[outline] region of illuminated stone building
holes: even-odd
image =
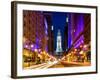
[[[47,34],[45,33],[47,29],[46,20],[43,14],[43,12],[33,11],[28,11],[24,10],[23,13],[23,36],[28,40],[28,44],[33,44],[33,47],[31,48],[39,48],[43,50],[46,50],[47,44]],[[27,41],[26,42],[27,44]]]
[[[91,40],[91,15],[89,14],[85,15],[84,16],[84,27],[85,25],[84,29],[84,33],[85,41],[84,39],[85,44],[88,44]]]
[[[50,13],[44,12],[44,15],[47,21],[48,28],[47,32],[48,30],[48,50],[49,54],[55,55],[54,54],[54,26],[52,24],[52,14]]]
[[[74,53],[74,56],[71,56],[73,61],[84,61],[82,60],[86,61],[90,61],[91,59],[91,43],[90,45],[91,41],[91,15],[90,14],[82,13],[70,13],[72,14],[68,14],[68,19],[69,17],[68,24],[68,53],[67,51],[68,55],[73,55]],[[77,59],[74,59],[75,55]],[[81,57],[84,56],[84,59]],[[86,47],[86,48],[83,47],[87,46]],[[80,59],[78,59],[79,56]]]
[[[58,30],[57,36],[57,40],[56,51],[57,55],[58,53],[63,51],[62,49],[62,45],[61,40],[62,40],[61,36],[62,38],[60,30]]]
[[[68,44],[69,48],[73,46],[76,48],[80,46],[82,44],[87,44],[90,42],[91,36],[91,32],[90,34],[91,28],[89,27],[91,27],[90,23],[91,24],[90,18],[90,14],[75,13],[71,13],[68,17],[69,17],[68,28]]]

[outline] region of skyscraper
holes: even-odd
[[[66,24],[64,30],[64,51],[65,53],[68,49],[68,16],[66,19]]]
[[[44,15],[47,21],[48,29],[48,50],[49,54],[55,55],[54,54],[54,32],[53,34],[54,29],[52,23],[52,14],[47,12],[44,12]]]

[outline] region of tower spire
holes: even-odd
[[[57,43],[56,48],[56,52],[62,52],[62,48],[61,39],[61,34],[60,29],[58,29],[57,38]]]

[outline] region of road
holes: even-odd
[[[57,60],[59,61],[56,60],[56,61],[44,63],[36,65],[35,65],[28,67],[24,68],[27,69],[41,69],[54,68],[59,68],[68,67],[72,67],[85,66],[90,66],[90,63],[88,62],[83,62],[85,63],[81,62],[73,62],[61,61]]]
[[[90,66],[91,65],[90,62],[83,62],[85,63],[81,62],[72,62],[63,61],[59,62],[56,64],[50,67],[51,68],[57,68],[68,67],[72,67],[85,66]]]
[[[27,69],[46,69],[52,66],[57,64],[59,62],[57,61],[50,62],[49,60],[49,62],[36,65],[35,65],[28,67],[24,68]]]

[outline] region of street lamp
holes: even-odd
[[[83,54],[85,52],[81,51],[80,50],[80,54]]]
[[[29,46],[32,48],[35,46],[32,44]]]
[[[25,48],[28,48],[28,45],[25,45]]]
[[[33,50],[36,52],[37,52],[37,49]]]

